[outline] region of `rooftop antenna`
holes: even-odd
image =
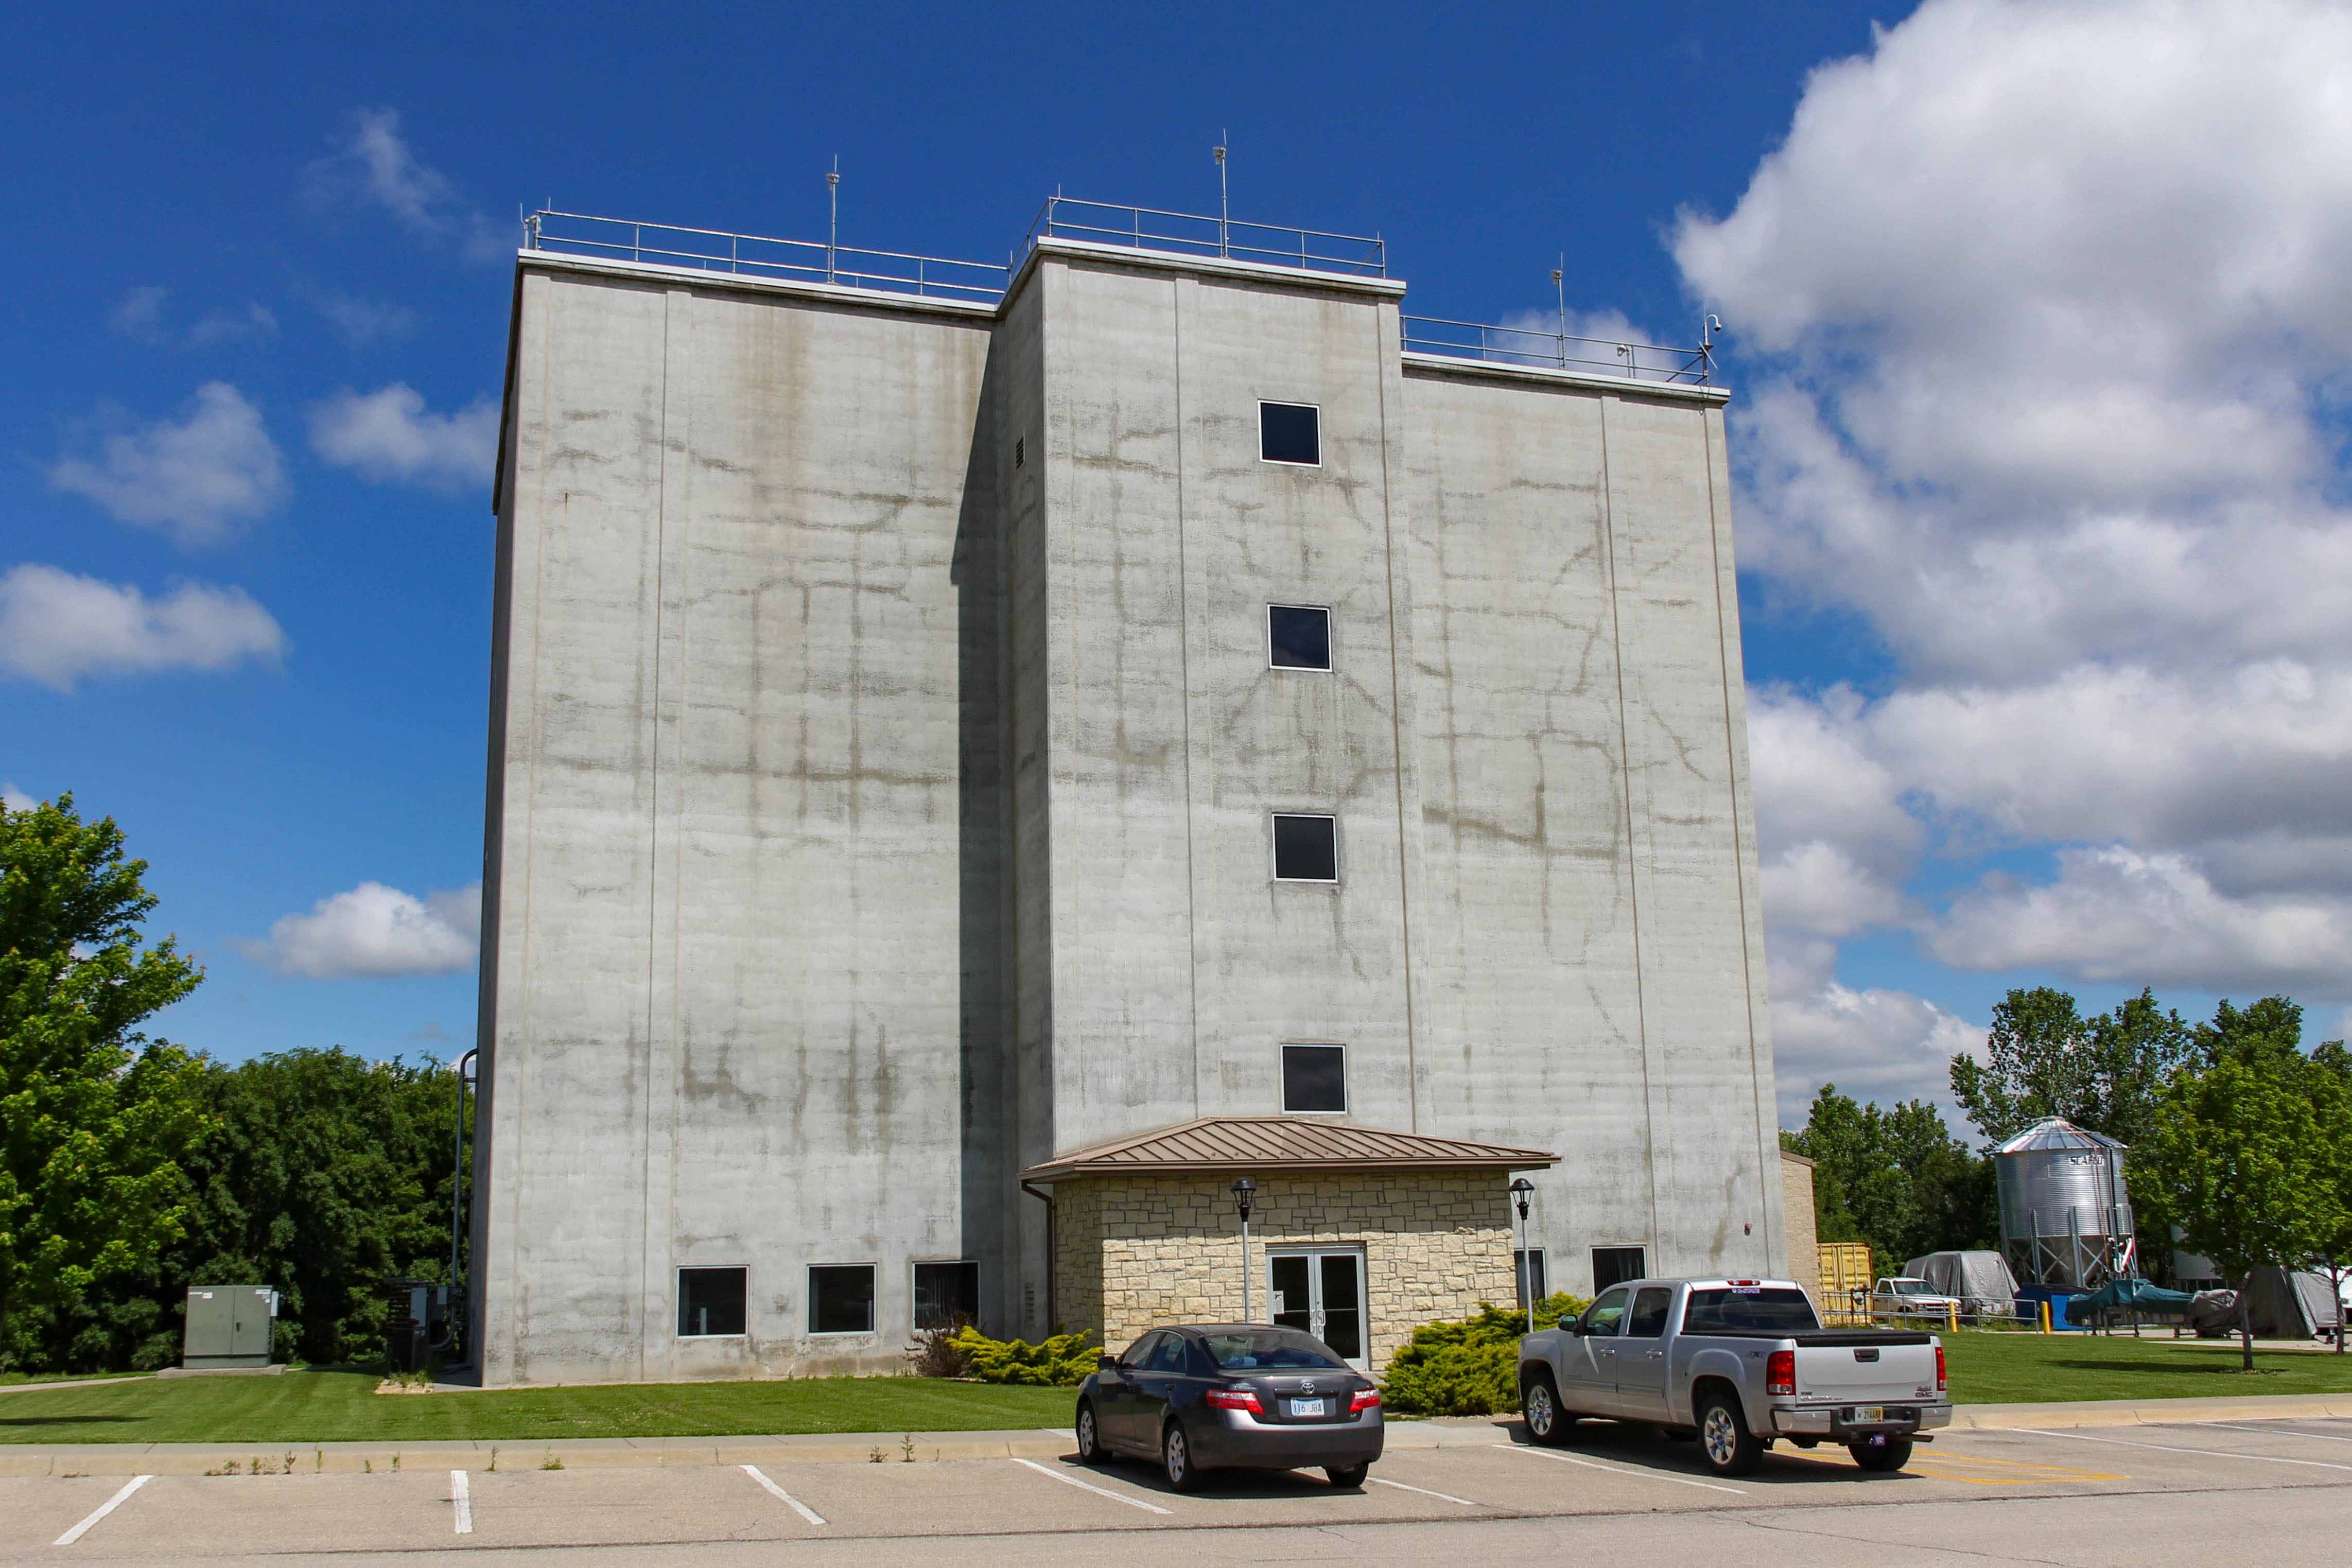
[[[1567,321],[1564,297],[1564,251],[1559,254],[1559,265],[1551,270],[1551,279],[1555,285],[1558,299],[1560,364],[1564,370],[1568,365],[1568,335],[1566,331]]]
[[[1221,216],[1220,221],[1220,258],[1229,257],[1229,205],[1227,192],[1226,158],[1227,148],[1223,142],[1229,138],[1229,132],[1221,128],[1221,142],[1213,148],[1213,156],[1219,173]]]
[[[838,188],[840,177],[837,153],[834,160],[834,166],[826,174],[831,211],[827,253],[827,279],[830,284],[836,279],[837,240],[838,231]]]

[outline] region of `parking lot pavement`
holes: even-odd
[[[2201,1510],[2152,1563],[2232,1560],[2179,1553],[2214,1519],[2236,1520],[2237,1543],[2263,1535],[2266,1563],[2295,1563],[2268,1546],[2276,1520],[2342,1516],[2352,1483],[2352,1419],[1955,1433],[1917,1450],[1902,1474],[1865,1474],[1839,1448],[1775,1448],[1753,1475],[1724,1480],[1703,1470],[1695,1445],[1596,1424],[1568,1449],[1529,1449],[1505,1426],[1454,1428],[1485,1440],[1402,1445],[1389,1451],[1363,1489],[1335,1489],[1319,1472],[1220,1473],[1196,1492],[1176,1493],[1145,1463],[1080,1466],[1072,1455],[856,1463],[674,1464],[632,1468],[425,1469],[374,1474],[155,1475],[99,1518],[130,1482],[123,1477],[0,1479],[0,1563],[300,1563],[310,1553],[392,1562],[427,1550],[467,1552],[470,1561],[539,1564],[766,1562],[788,1543],[794,1562],[866,1563],[939,1550],[915,1543],[956,1537],[958,1559],[1040,1565],[1108,1556],[1128,1568],[1175,1559],[1152,1541],[1189,1542],[1187,1562],[1202,1553],[1408,1562],[1497,1559],[1522,1542],[1558,1542],[1560,1518],[1576,1515],[1580,1544],[1629,1519],[1684,1521],[1679,1536],[1757,1561],[1847,1562],[1819,1542],[1919,1541],[1915,1516],[1988,1503],[2063,1527],[2123,1508],[2134,1541],[2150,1540],[2144,1515],[2157,1499],[2201,1498]]]

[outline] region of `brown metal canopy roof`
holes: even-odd
[[[1361,1127],[1330,1121],[1290,1116],[1208,1117],[1065,1152],[1023,1173],[1024,1180],[1047,1183],[1080,1176],[1119,1173],[1162,1174],[1188,1172],[1364,1171],[1414,1169],[1465,1169],[1506,1172],[1547,1167],[1558,1163],[1558,1155],[1546,1152]]]

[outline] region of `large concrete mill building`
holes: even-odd
[[[1241,1310],[1236,1177],[1254,1180],[1253,1310],[1312,1327],[1375,1369],[1414,1321],[1513,1295],[1512,1174],[1535,1183],[1526,1235],[1548,1288],[1583,1290],[1643,1271],[1786,1269],[1722,411],[1699,360],[1417,321],[1375,246],[1061,204],[993,270],[542,216],[518,263],[501,447],[470,1317],[491,1384],[892,1368],[915,1327],[961,1310],[1000,1335],[1087,1327],[1119,1342],[1150,1321]]]

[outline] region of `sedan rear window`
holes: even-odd
[[[1683,1332],[1802,1331],[1821,1327],[1810,1300],[1801,1289],[1737,1287],[1691,1291],[1683,1325]]]
[[[1202,1336],[1219,1368],[1226,1370],[1252,1370],[1301,1368],[1339,1369],[1345,1365],[1316,1340],[1296,1331],[1270,1329],[1255,1331],[1213,1331]]]

